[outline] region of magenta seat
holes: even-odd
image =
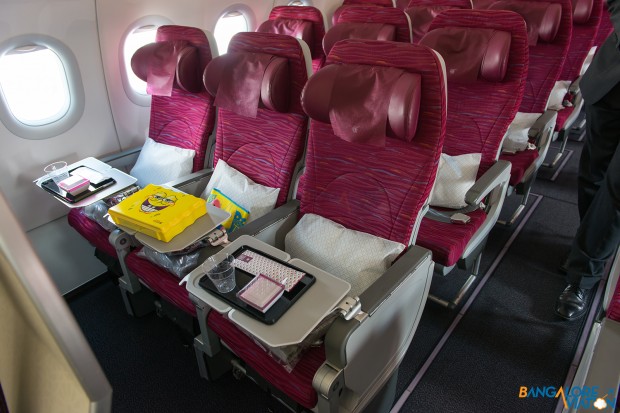
[[[315,72],[324,64],[325,56],[322,45],[323,38],[325,34],[324,20],[321,12],[317,8],[308,6],[277,6],[272,9],[269,16],[269,20],[260,25],[257,31],[270,33],[291,35],[305,41],[311,50],[313,71]]]
[[[555,131],[559,131],[565,129],[565,123],[572,113],[573,108],[569,107],[564,108],[557,111],[557,118],[555,127]]]
[[[336,42],[344,39],[358,39],[394,41],[411,43],[411,28],[406,14],[401,10],[393,7],[359,6],[352,6],[344,8],[335,20],[334,25],[326,34],[323,41],[324,52],[328,54],[331,49]]]
[[[510,184],[522,197],[521,205],[507,222],[509,226],[516,221],[527,202],[536,173],[542,164],[549,148],[555,123],[555,111],[546,111],[548,98],[561,72],[569,47],[572,28],[572,5],[570,0],[552,0],[541,2],[522,0],[473,0],[474,9],[508,10],[520,14],[525,21],[528,31],[529,53],[529,67],[525,89],[519,112],[542,114],[540,118],[542,124],[535,139],[530,140],[536,147],[534,155],[529,149],[516,155],[502,154],[499,158],[513,163]]]
[[[602,8],[601,17],[599,27],[597,31],[596,36],[594,40],[593,45],[597,47],[600,47],[606,39],[610,36],[614,29],[611,20],[610,14],[605,0],[600,1]]]
[[[486,209],[478,209],[467,213],[471,221],[466,224],[443,222],[426,217],[422,221],[416,244],[432,250],[435,262],[446,268],[451,267],[461,260],[466,269],[471,270],[464,264],[470,254],[474,257],[481,252],[475,245],[483,245],[487,235],[499,216],[508,183],[509,165],[496,164],[503,138],[518,109],[525,85],[528,59],[527,38],[522,19],[515,13],[504,11],[470,10],[451,9],[442,12],[433,20],[428,31],[419,42],[438,51],[444,58],[448,75],[448,112],[447,129],[443,152],[451,156],[480,152],[481,156],[478,179],[493,167],[503,169],[503,177],[496,187],[488,189]],[[441,208],[434,209],[449,212]],[[475,268],[471,274],[476,275]],[[497,62],[491,65],[488,61]]]
[[[171,96],[152,96],[150,114],[149,137],[157,142],[195,150],[193,165],[194,172],[204,168],[207,144],[215,123],[215,109],[213,105],[213,98],[201,86],[199,91],[190,91],[180,85],[175,80]],[[204,68],[212,58],[210,45],[204,31],[193,27],[175,26],[159,26],[156,36],[156,43],[172,42],[181,40],[189,42],[189,49],[195,49],[198,53],[198,61],[191,64],[198,64],[193,72],[184,71],[187,83],[195,84],[195,72],[201,73],[200,68]],[[72,209],[68,215],[68,223],[93,245],[98,249],[114,259],[117,255],[115,250],[108,240],[109,232],[90,219],[86,217],[82,209]]]
[[[308,119],[302,109],[300,99],[302,89],[308,77],[305,55],[298,40],[290,36],[267,33],[238,33],[231,41],[227,54],[213,60],[214,65],[223,63],[229,71],[230,67],[224,59],[245,54],[264,53],[285,59],[288,65],[289,79],[286,89],[289,105],[285,113],[259,107],[256,118],[244,116],[227,109],[218,108],[218,120],[214,161],[215,165],[221,159],[259,184],[281,188],[276,206],[283,204],[287,199],[296,164],[301,158],[303,153]],[[128,254],[125,261],[128,269],[153,291],[191,315],[196,315],[195,309],[184,286],[178,286],[179,277],[138,256],[137,250]]]
[[[383,7],[390,8],[394,7],[392,1],[393,0],[344,0],[341,6],[336,9],[332,17],[332,25],[336,24],[338,20],[340,15],[343,11],[349,7],[353,6],[357,6],[361,5],[366,6]]]
[[[407,245],[414,234],[414,225],[430,192],[436,171],[445,123],[445,93],[442,68],[437,55],[428,48],[403,43],[362,40],[345,40],[336,44],[327,58],[326,66],[313,76],[304,90],[304,107],[312,119],[306,159],[306,170],[300,209],[301,214],[315,213],[339,223],[347,228],[365,232]],[[350,96],[346,94],[332,93],[332,89],[347,82],[336,82],[339,76],[369,70],[368,66],[395,69],[401,79],[412,85],[410,78],[419,75],[422,86],[419,107],[421,111],[415,123],[413,112],[404,112],[408,120],[399,115],[389,121],[391,131],[386,132],[386,123],[378,122],[383,131],[372,141],[360,141],[348,135],[336,136],[334,130],[343,125],[332,125],[329,114],[332,106],[339,107],[332,96]],[[291,399],[308,409],[315,408],[318,395],[311,381],[326,358],[322,348],[312,348],[303,354],[301,360],[290,373],[273,360],[261,347],[249,339],[224,317],[209,312],[208,324],[228,347],[273,386]],[[346,108],[356,107],[350,100]],[[395,89],[402,93],[410,93],[402,88]],[[375,124],[370,122],[369,128],[375,128]],[[344,126],[351,120],[343,119]]]
[[[405,11],[409,16],[411,21],[412,35],[412,42],[417,43],[427,32],[433,19],[440,13],[445,10],[452,9],[472,9],[471,0],[445,0],[441,1],[429,0],[411,0],[408,5]]]

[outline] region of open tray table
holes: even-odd
[[[350,284],[299,259],[290,259],[290,255],[255,238],[243,235],[226,247],[221,251],[231,254],[245,245],[272,257],[285,262],[315,277],[315,281],[290,307],[274,324],[267,324],[236,308],[211,291],[202,287],[199,282],[204,275],[199,268],[191,272],[186,288],[196,298],[204,302],[214,310],[227,315],[231,321],[253,336],[269,346],[276,347],[300,343],[319,323],[323,318],[329,314],[346,295],[350,289]]]
[[[69,208],[83,207],[105,198],[130,186],[136,182],[135,178],[121,171],[111,167],[111,166],[92,157],[89,157],[68,166],[68,171],[73,171],[78,168],[85,167],[110,178],[98,186],[90,185],[88,190],[75,196],[71,196],[61,189],[50,179],[46,175],[34,181],[36,185],[50,193],[57,199]]]
[[[268,324],[274,324],[308,289],[315,281],[315,277],[283,260],[273,257],[266,253],[245,245],[240,247],[231,254],[236,258],[247,250],[251,250],[260,254],[278,263],[298,271],[305,272],[305,274],[290,291],[285,291],[281,297],[265,312],[260,311],[246,303],[237,296],[237,293],[256,277],[255,276],[239,268],[235,268],[236,287],[228,293],[220,293],[206,274],[201,277],[199,281],[199,285],[208,290],[233,306],[259,321]]]

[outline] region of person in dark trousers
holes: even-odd
[[[586,312],[587,292],[601,279],[606,262],[616,250],[620,241],[620,152],[619,148],[620,134],[620,0],[609,0],[607,3],[614,30],[598,51],[580,83],[580,88],[585,102],[586,126],[586,140],[580,161],[578,183],[578,205],[581,221],[565,265],[567,286],[556,301],[555,313],[564,319],[573,320],[579,318]]]

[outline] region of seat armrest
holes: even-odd
[[[572,82],[568,89],[568,93],[572,95],[576,95],[580,93],[580,83],[582,76],[580,76]]]
[[[540,115],[540,116],[530,128],[528,132],[528,137],[534,140],[538,143],[542,137],[546,128],[550,126],[554,126],[557,118],[557,111],[547,109],[543,114]]]
[[[109,155],[101,158],[99,160],[115,168],[119,168],[134,165],[143,146],[140,146]]]
[[[404,280],[418,269],[426,259],[430,258],[430,251],[424,248],[413,245],[391,267],[360,295],[362,311],[367,316],[372,316],[381,306],[404,281]],[[358,316],[347,321],[343,318],[337,318],[330,327],[325,337],[325,350],[327,363],[336,368],[343,369],[347,362],[346,348],[348,340],[363,321],[364,317]]]
[[[200,195],[210,180],[214,170],[213,168],[207,168],[178,178],[168,182],[165,185],[173,187],[182,190],[187,193],[190,193],[196,196]]]
[[[271,230],[276,230],[290,220],[296,223],[298,217],[300,204],[298,200],[292,200],[255,220],[248,223],[235,231],[228,237],[231,242],[243,235],[257,236],[264,232]],[[285,235],[284,233],[281,238]],[[279,247],[279,245],[274,246]]]
[[[466,193],[465,200],[468,205],[479,205],[493,189],[509,180],[510,176],[511,166],[510,162],[503,160],[499,160],[482,175]]]

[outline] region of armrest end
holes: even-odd
[[[465,200],[468,205],[479,205],[487,195],[495,188],[503,183],[508,181],[510,177],[511,166],[510,162],[503,160],[499,160],[482,175],[466,193]]]

